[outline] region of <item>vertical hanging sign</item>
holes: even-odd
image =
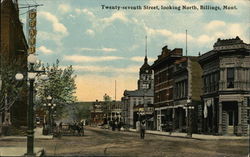
[[[28,25],[28,43],[29,47],[28,52],[30,54],[34,54],[36,50],[35,48],[36,44],[36,36],[37,32],[36,27],[37,17],[36,19],[37,15],[37,10],[35,9],[31,9],[30,11],[29,9],[28,16],[28,21],[27,19]]]

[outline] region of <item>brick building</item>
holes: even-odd
[[[122,121],[122,115],[121,117],[122,111],[122,105],[121,101],[100,101],[96,100],[96,101],[91,104],[93,104],[91,108],[91,124],[93,125],[97,125],[108,124],[112,121],[116,121],[118,122]]]
[[[156,123],[155,129],[162,131],[163,130],[168,130],[173,127],[169,127],[170,125],[172,126],[173,121],[173,117],[174,101],[173,94],[174,80],[173,78],[174,64],[177,60],[181,60],[183,56],[182,55],[182,49],[178,48],[171,50],[166,46],[162,48],[161,56],[160,54],[157,59],[152,66],[152,68],[154,71],[154,102],[155,114],[154,112],[155,118],[155,125]]]
[[[1,72],[5,67],[11,68],[12,74],[14,76],[9,76],[12,80],[14,85],[17,81],[15,79],[15,73],[20,72],[26,76],[27,72],[27,51],[28,47],[25,36],[23,32],[23,25],[19,18],[19,14],[18,5],[16,0],[3,0],[1,4],[1,45],[0,54]],[[14,103],[11,108],[7,108],[1,112],[0,124],[3,124],[8,119],[14,128],[19,128],[23,126],[27,126],[27,86],[24,82],[15,87],[17,88],[22,88],[21,92],[18,93],[18,97],[13,100],[13,97],[9,96],[12,93],[6,93],[7,100],[1,101],[1,106],[8,104],[11,104],[12,100]]]

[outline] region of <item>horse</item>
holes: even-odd
[[[69,124],[69,129],[72,133],[73,131],[74,136],[76,133],[76,131],[78,136],[83,136],[84,134],[83,124],[82,126],[79,122],[78,124],[76,123],[72,124]]]

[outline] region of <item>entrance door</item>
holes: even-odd
[[[157,118],[157,130],[160,131],[161,131],[161,115],[158,115]]]
[[[229,134],[234,134],[234,122],[235,124],[234,119],[235,116],[234,111],[229,111],[227,112],[228,116],[227,115],[228,119],[228,121],[227,125],[228,123],[227,132]]]
[[[161,116],[161,110],[158,110],[157,113],[157,129],[158,131],[162,131],[161,128],[161,118],[162,114]]]

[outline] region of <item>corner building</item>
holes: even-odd
[[[214,45],[212,50],[204,54],[199,57],[199,62],[203,70],[203,92],[202,96],[203,103],[199,110],[201,117],[199,117],[202,121],[202,128],[199,128],[205,133],[224,135],[247,135],[247,120],[250,115],[250,49],[250,45],[245,43],[238,37],[224,40],[218,39]]]

